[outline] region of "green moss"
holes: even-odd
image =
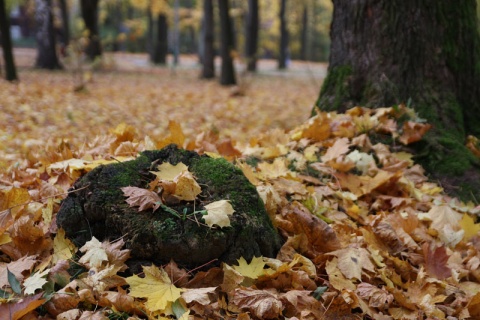
[[[342,109],[345,109],[342,105],[344,102],[349,100],[349,84],[348,82],[349,78],[353,73],[352,67],[348,65],[343,65],[332,68],[328,70],[328,74],[323,83],[321,90],[320,95],[315,105],[318,108],[323,111],[345,111]],[[325,96],[333,96],[335,97],[333,101],[322,98]],[[312,112],[313,116],[316,112],[315,107]]]

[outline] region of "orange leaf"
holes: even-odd
[[[43,292],[37,294],[32,296],[28,296],[16,303],[8,303],[0,305],[0,320],[17,320],[21,318],[34,310],[43,304],[47,300],[43,299],[40,299],[43,294]]]
[[[409,121],[404,123],[403,128],[403,133],[399,139],[399,141],[406,145],[421,140],[421,139],[426,132],[430,130],[432,126],[430,124],[426,124],[411,122]]]

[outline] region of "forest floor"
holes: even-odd
[[[43,71],[32,69],[35,57],[34,50],[20,49],[15,51],[21,81],[17,83],[0,82],[0,319],[55,319],[208,319],[480,319],[480,206],[449,197],[435,181],[429,181],[424,172],[401,147],[419,140],[430,127],[417,119],[414,112],[403,105],[372,110],[356,107],[342,114],[320,112],[314,118],[308,118],[326,72],[326,64],[294,62],[286,72],[276,70],[274,61],[260,60],[258,75],[245,74],[239,61],[239,86],[222,88],[217,81],[199,80],[199,66],[194,56],[182,56],[178,68],[149,66],[146,55],[106,54],[100,71],[83,64],[81,71],[73,66],[75,61],[65,61],[66,71]],[[115,242],[92,240],[77,249],[56,226],[55,218],[62,201],[77,178],[99,165],[131,159],[144,150],[161,148],[170,143],[214,157],[223,157],[235,164],[256,187],[274,224],[286,242],[275,258],[257,257],[248,262],[240,258],[237,265],[204,266],[205,272],[181,269],[173,262],[163,266],[145,266],[143,275],[122,276],[129,250],[122,249],[123,239]],[[159,171],[154,184],[168,186],[171,197],[177,197],[177,182],[195,186],[195,179],[183,168],[172,180],[162,180],[165,174]],[[126,198],[131,206],[150,208],[158,204],[151,190],[136,188],[143,196],[138,199]],[[228,229],[230,208],[224,207],[214,212]],[[213,221],[207,204],[203,225],[218,228],[218,220]],[[394,148],[381,142],[393,142]]]

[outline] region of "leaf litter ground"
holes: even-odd
[[[465,204],[444,194],[440,186],[427,180],[423,171],[400,146],[414,142],[429,128],[404,106],[373,110],[354,108],[344,114],[322,113],[306,121],[318,88],[312,88],[311,79],[258,77],[249,79],[246,96],[238,96],[214,83],[196,80],[196,70],[177,70],[174,77],[169,69],[156,68],[154,73],[97,73],[84,92],[74,93],[70,74],[22,71],[20,84],[0,83],[2,113],[0,118],[0,246],[2,261],[0,265],[0,314],[11,314],[13,319],[37,317],[71,319],[181,318],[186,319],[349,319],[464,319],[480,317],[479,224],[475,223],[478,210],[473,204]],[[55,214],[73,182],[81,175],[98,165],[132,158],[145,149],[160,148],[170,143],[234,162],[257,188],[275,225],[287,241],[276,258],[256,257],[251,261],[239,260],[237,265],[207,268],[201,272],[179,269],[174,262],[164,266],[145,266],[144,274],[122,277],[129,254],[121,239],[111,243],[93,239],[81,248],[75,248],[55,226]],[[380,141],[396,141],[392,149]]]

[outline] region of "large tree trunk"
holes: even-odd
[[[37,48],[37,57],[35,66],[39,68],[48,69],[57,69],[61,68],[56,51],[56,42],[54,30],[53,20],[52,5],[51,0],[36,0],[35,2],[36,6],[35,17],[37,28],[36,32]]]
[[[435,127],[416,148],[422,151],[423,156],[417,159],[434,177],[443,181],[447,188],[449,183],[461,183],[459,193],[468,199],[470,191],[480,199],[480,175],[476,167],[478,162],[464,146],[466,133],[480,136],[480,43],[477,27],[476,5],[475,0],[454,1],[422,0],[361,0],[353,2],[349,0],[334,0],[334,10],[331,28],[331,45],[329,71],[316,104],[322,110],[344,111],[348,108],[358,105],[369,107],[381,107],[407,103],[412,105],[421,118],[425,119]],[[462,178],[476,178],[475,187],[470,183],[463,183]]]
[[[232,55],[234,47],[232,32],[232,24],[231,19],[229,13],[229,0],[218,0],[219,8],[220,21],[221,33],[221,50],[220,50],[222,61],[221,68],[221,72],[220,83],[223,85],[236,85],[235,73]]]
[[[202,61],[203,65],[202,74],[202,78],[209,79],[215,77],[215,71],[214,60],[215,56],[214,47],[214,21],[213,0],[204,0],[203,7],[203,46]]]
[[[278,69],[286,69],[287,65],[288,53],[288,38],[289,36],[287,26],[286,15],[285,17],[286,11],[286,0],[281,0],[281,5],[279,13],[280,25],[280,41],[278,61]]]
[[[247,34],[246,41],[246,52],[247,66],[247,70],[252,72],[256,71],[257,54],[258,46],[259,15],[259,7],[258,0],[248,0],[248,7],[249,9],[247,17],[247,23],[246,30]]]
[[[151,60],[156,64],[160,64],[164,65],[167,63],[168,45],[168,27],[167,18],[166,14],[162,12],[163,13],[159,13],[157,21],[157,38],[155,42],[153,55]]]
[[[101,41],[100,43],[98,20],[98,0],[80,0],[81,7],[81,11],[85,26],[88,32],[88,37],[89,41],[85,51],[88,58],[93,61],[102,54]]]
[[[6,75],[6,80],[11,81],[18,80],[14,61],[13,54],[12,44],[10,31],[9,18],[6,9],[6,4],[4,0],[0,0],[0,28],[1,44],[4,58]]]

